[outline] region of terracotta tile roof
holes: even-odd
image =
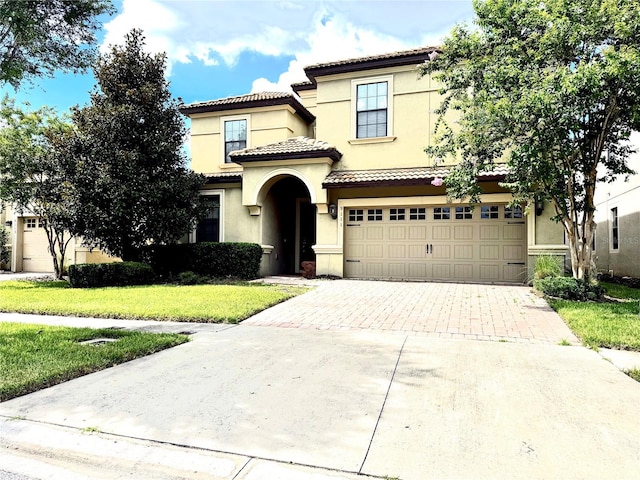
[[[219,172],[206,175],[206,184],[231,183],[240,182],[242,179],[242,172]]]
[[[437,177],[446,177],[451,171],[453,167],[442,166],[437,167],[424,167],[370,170],[355,170],[333,171],[326,177],[323,183],[323,188],[335,188],[349,186],[363,186],[367,185],[400,183],[405,184],[422,184]],[[508,173],[508,168],[504,165],[496,165],[493,171],[480,174],[481,178],[487,179],[502,178]]]
[[[315,118],[300,102],[294,94],[289,92],[261,92],[229,97],[184,105],[180,107],[180,112],[186,115],[197,113],[221,111],[248,108],[279,105],[290,105],[304,119],[309,123],[313,122]]]
[[[441,48],[439,47],[431,46],[376,55],[354,58],[322,63],[308,66],[304,68],[305,73],[310,80],[315,83],[315,77],[325,75],[381,68],[406,65],[417,65],[428,60],[430,53]]]
[[[300,136],[295,137],[279,142],[236,151],[230,153],[230,158],[235,162],[269,160],[300,158],[311,158],[328,157],[336,161],[340,159],[342,155],[334,146],[324,141],[313,139],[306,137]]]

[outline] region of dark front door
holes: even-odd
[[[307,261],[315,261],[315,253],[311,247],[316,243],[316,206],[307,201],[300,202],[300,215],[299,220],[300,242],[299,246],[300,258],[300,262]]]

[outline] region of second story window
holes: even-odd
[[[225,156],[225,163],[231,163],[229,153],[233,151],[243,149],[247,147],[247,121],[243,118],[238,120],[229,120],[224,122],[224,134]]]
[[[364,138],[383,137],[387,136],[388,112],[388,82],[383,82],[361,84],[357,85],[356,92],[356,134],[357,138]]]

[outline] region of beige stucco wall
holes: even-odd
[[[613,183],[599,183],[596,188],[596,207],[595,220],[597,224],[596,235],[596,264],[599,271],[620,276],[630,276],[640,278],[640,175],[636,174],[630,177],[626,182],[624,178],[619,178]],[[614,250],[611,241],[611,210],[614,206],[618,210],[619,244],[618,250]],[[636,171],[640,171],[640,154],[634,154],[629,160],[629,166]],[[640,145],[640,133],[633,133],[631,140],[636,145]]]
[[[190,139],[191,157],[191,167],[194,171],[207,174],[225,171],[241,171],[242,167],[236,164],[224,164],[223,144],[224,140],[221,134],[222,123],[226,117],[246,117],[248,121],[248,130],[247,147],[253,147],[281,141],[297,136],[309,136],[310,130],[302,118],[295,114],[289,105],[272,107],[264,107],[260,109],[243,109],[218,112],[193,114],[191,118],[191,135]]]

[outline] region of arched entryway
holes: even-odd
[[[315,261],[315,254],[312,247],[316,242],[316,207],[312,202],[308,188],[300,179],[289,175],[283,175],[276,178],[265,195],[262,204],[262,241],[264,245],[272,245],[273,249],[270,255],[266,273],[273,275],[280,274],[294,274],[300,272],[300,264],[304,261]]]

